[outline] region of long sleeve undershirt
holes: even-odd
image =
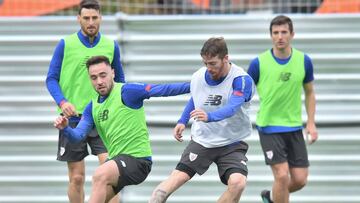
[[[62,102],[67,101],[63,93],[59,84],[60,78],[61,69],[64,55],[64,50],[65,44],[64,39],[61,39],[57,45],[50,63],[48,72],[46,80],[46,85],[48,90],[58,106]],[[113,60],[111,65],[114,69],[115,73],[115,79],[114,77],[115,82],[125,82],[125,79],[122,66],[120,60],[120,52],[118,44],[114,40],[114,53]],[[96,36],[93,43],[90,43],[89,37],[85,36],[79,30],[77,34],[82,43],[89,48],[93,47],[97,45],[101,37],[100,33]]]
[[[233,82],[233,92],[229,99],[227,104],[221,108],[215,111],[211,112],[207,112],[208,122],[214,122],[222,120],[228,118],[232,116],[236,113],[243,103],[251,100],[253,87],[253,82],[250,76],[246,75],[247,76],[240,76],[235,78]],[[182,114],[180,120],[179,118],[178,123],[187,124],[190,118],[190,112],[195,109],[194,104],[192,96],[186,106]],[[226,77],[220,79],[216,81],[212,79],[206,70],[205,77],[206,81],[208,85],[215,86],[221,83]]]
[[[190,83],[181,83],[163,84],[159,85],[155,84],[129,83],[125,83],[121,89],[122,101],[127,107],[134,109],[140,109],[143,105],[143,101],[152,97],[160,97],[173,96],[190,92]],[[95,125],[94,122],[92,112],[92,101],[86,107],[84,111],[81,119],[77,127],[73,129],[69,126],[65,128],[64,127],[65,135],[71,142],[78,142],[85,138],[85,137]],[[102,97],[99,102],[101,103],[106,100],[107,97]]]

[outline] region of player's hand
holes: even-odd
[[[185,129],[185,125],[181,123],[178,123],[175,127],[173,131],[174,138],[178,141],[181,142],[183,141],[182,136],[182,134]]]
[[[64,116],[68,117],[68,118],[72,116],[78,116],[78,112],[77,114],[75,106],[72,103],[68,102],[64,102],[66,103],[63,103],[60,107]]]
[[[204,110],[200,109],[197,109],[193,110],[190,114],[190,118],[194,118],[195,121],[200,121],[207,122],[208,120],[208,116],[206,112]]]
[[[305,131],[307,137],[308,135],[308,143],[311,144],[317,141],[318,137],[318,133],[316,127],[314,123],[307,123]]]
[[[58,128],[59,130],[63,130],[64,128],[68,126],[68,118],[65,116],[59,116],[59,117],[55,119],[54,123],[54,127]]]

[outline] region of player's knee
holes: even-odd
[[[244,189],[246,185],[246,177],[243,175],[239,173],[234,173],[232,174],[231,174],[228,180],[228,186],[229,190],[230,190],[237,193],[241,193]]]
[[[293,182],[294,187],[295,185],[295,190],[298,190],[304,187],[307,183],[307,178],[296,178],[292,180]]]
[[[275,181],[283,185],[288,185],[290,181],[290,179],[288,171],[284,170],[276,170],[278,171],[274,171],[274,175]]]
[[[81,186],[82,187],[85,181],[85,179],[84,175],[80,174],[77,174],[70,177],[70,184],[78,186]]]
[[[104,174],[100,172],[96,171],[93,176],[92,179],[93,184],[105,184],[106,186],[107,182],[107,176]]]
[[[288,175],[279,175],[275,177],[275,181],[281,184],[282,185],[288,185],[290,181],[290,179]]]

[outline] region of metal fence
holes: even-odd
[[[102,11],[104,15],[112,15],[117,12],[140,15],[147,14],[165,15],[180,14],[237,14],[257,12],[278,13],[340,13],[349,13],[360,12],[360,0],[100,0],[102,7]],[[76,15],[77,11],[77,6],[80,0],[29,0],[25,1],[21,0],[0,0],[0,16],[38,15]],[[33,12],[31,11],[39,10],[39,12]]]
[[[318,8],[322,1],[323,0],[145,0],[141,1],[137,0],[122,0],[119,7],[121,11],[125,13],[148,14],[224,14],[235,14],[260,11],[276,13],[313,13]]]

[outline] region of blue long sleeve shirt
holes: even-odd
[[[64,48],[65,44],[64,39],[61,39],[57,45],[50,63],[48,72],[46,80],[46,85],[48,90],[58,106],[62,102],[67,101],[63,93],[59,84],[62,64],[63,59],[64,55]],[[114,80],[117,82],[125,82],[124,72],[120,60],[120,52],[118,44],[114,40],[114,53],[113,60],[111,66],[113,67],[115,72],[115,76]],[[95,47],[98,43],[100,41],[101,35],[99,32],[91,44],[89,37],[83,35],[80,29],[77,34],[81,42],[88,48]]]
[[[245,76],[240,76],[235,78],[232,84],[233,88],[233,92],[229,99],[227,104],[221,108],[213,112],[207,112],[208,122],[214,122],[222,120],[230,117],[234,115],[238,110],[244,102],[250,101],[253,94],[252,90],[254,85],[251,77],[247,75]],[[194,104],[192,96],[186,106],[182,114],[180,120],[179,118],[178,123],[187,124],[190,118],[190,112],[195,109]],[[226,77],[224,77],[218,80],[213,80],[207,70],[205,74],[205,79],[208,85],[215,86],[221,83]]]
[[[281,126],[268,126],[262,127],[256,126],[257,129],[262,132],[266,134],[276,133],[287,132],[291,132],[296,131],[302,129],[302,126],[293,127]],[[305,54],[304,60],[305,76],[303,81],[303,85],[314,80],[313,67],[313,65],[311,59],[308,55]],[[248,73],[253,79],[256,85],[258,83],[260,75],[259,65],[259,61],[258,57],[254,59],[253,59],[250,64],[248,69]],[[273,50],[271,50],[272,55],[277,62],[278,63],[282,65],[288,63],[291,58],[291,56],[285,59],[281,59],[274,56]]]
[[[143,101],[152,97],[156,97],[173,96],[190,92],[190,83],[178,83],[155,85],[157,84],[132,83],[125,83],[122,88],[121,91],[122,102],[128,107],[134,109],[140,109],[143,105]],[[78,142],[85,138],[85,137],[95,125],[92,113],[92,101],[86,107],[84,111],[80,121],[76,128],[69,127],[64,128],[65,136],[72,142]],[[105,101],[107,97],[101,97],[99,101],[101,103]]]

